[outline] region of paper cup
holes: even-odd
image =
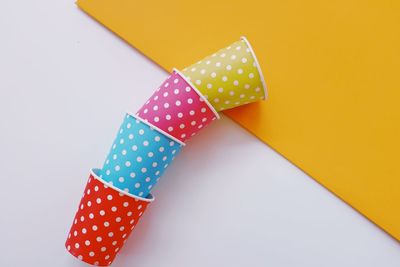
[[[266,98],[266,87],[262,72],[254,53],[249,43],[244,36],[239,41],[235,42],[229,46],[220,50],[214,54],[205,58],[198,62],[184,69],[182,72],[193,85],[204,95],[217,111],[221,111],[264,99]]]
[[[202,95],[186,81],[179,71],[175,70],[154,93],[146,103],[136,114],[141,118],[150,122],[164,131],[184,142],[194,135],[200,130],[206,126],[212,121],[220,116]]]
[[[150,195],[146,198],[137,197],[113,187],[108,186],[97,176],[99,169],[93,169],[88,180],[84,193],[81,200],[65,245],[68,251],[77,258],[87,263],[100,266],[107,266],[112,263],[117,253],[122,247],[142,215],[146,209],[147,205],[155,199]]]
[[[158,181],[161,176],[179,152],[184,143],[169,135],[160,131],[150,124],[131,114],[127,114],[121,126],[103,166],[100,176],[102,179],[116,187],[137,196],[146,196]]]

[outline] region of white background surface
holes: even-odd
[[[166,77],[166,73],[79,10],[72,1],[51,0],[29,1],[1,0],[0,17],[0,179],[2,187],[0,197],[0,246],[1,266],[86,266],[66,252],[64,243],[91,167],[100,167],[126,110],[136,111]],[[400,266],[400,244],[386,234],[280,156],[227,118],[222,118],[192,140],[169,169],[154,191],[157,199],[149,208],[124,248],[115,261],[114,266],[152,267],[157,266],[270,266],[276,267],[319,266]]]

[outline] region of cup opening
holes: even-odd
[[[218,120],[220,119],[220,117],[218,113],[211,104],[203,95],[186,77],[186,76],[181,73],[178,69],[174,68],[173,69],[174,73],[175,72],[185,80],[191,87],[203,100],[212,111]]]
[[[153,202],[155,199],[152,194],[149,193],[147,197],[141,197],[131,194],[120,189],[110,184],[101,178],[100,179],[99,172],[100,174],[100,169],[96,168],[94,168],[90,170],[90,174],[96,179],[98,180],[105,185],[129,197],[143,201],[148,202]]]
[[[256,66],[259,73],[260,77],[264,92],[264,100],[266,100],[268,96],[267,88],[265,80],[259,62],[253,49],[250,43],[246,37],[245,36],[241,36],[240,39],[244,41],[250,50],[251,53],[255,61]]]

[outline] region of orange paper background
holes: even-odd
[[[396,238],[400,240],[400,173],[399,169],[400,131],[400,15],[400,1],[319,1],[315,0],[295,1],[235,1],[215,1],[209,0],[195,1],[163,0],[145,1],[121,0],[78,0],[78,6],[170,72],[173,67],[182,68],[223,47],[245,35],[251,42],[261,64],[269,89],[269,101],[239,108],[225,113],[275,149],[330,190]]]

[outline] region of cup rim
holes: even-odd
[[[134,195],[124,191],[119,188],[115,187],[115,186],[110,184],[106,181],[99,177],[96,172],[100,171],[100,169],[98,168],[92,168],[90,171],[90,175],[95,179],[99,181],[108,187],[109,187],[119,192],[120,193],[132,198],[137,199],[142,201],[151,203],[152,202],[156,199],[155,198],[150,192],[148,196],[149,197],[142,197]]]
[[[256,67],[260,76],[261,82],[263,87],[264,95],[264,100],[266,100],[268,96],[267,86],[263,75],[261,67],[254,51],[250,43],[246,37],[245,36],[241,36],[240,39],[245,42],[249,49],[255,61]]]
[[[186,144],[182,141],[178,139],[170,134],[169,134],[163,130],[147,121],[141,118],[137,115],[130,112],[126,112],[127,115],[132,117],[140,121],[150,127],[155,129],[155,130],[159,132],[165,136],[182,145],[182,146],[186,146]]]
[[[181,76],[181,78],[185,80],[185,82],[189,84],[194,91],[198,94],[212,111],[218,120],[220,119],[220,117],[218,113],[215,109],[211,104],[204,96],[194,85],[194,84],[189,81],[183,73],[181,73],[178,69],[174,67],[173,70],[175,72],[180,76]]]

